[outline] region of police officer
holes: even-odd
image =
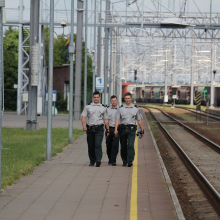
[[[142,121],[142,116],[140,112],[139,108],[131,103],[132,99],[132,97],[131,93],[127,92],[128,93],[125,93],[124,97],[126,104],[123,105],[118,108],[116,117],[115,130],[115,134],[119,133],[120,142],[121,146],[121,157],[123,162],[123,166],[127,166],[130,167],[133,165],[134,155],[135,157],[134,144],[137,129],[136,122],[137,120],[141,130],[141,135],[143,138],[144,132]],[[119,121],[120,119],[120,123],[119,125]]]
[[[110,134],[107,137],[106,141],[107,153],[109,161],[108,163],[109,165],[112,164],[112,166],[116,166],[116,158],[118,153],[119,143],[119,135],[117,134],[115,135],[114,133],[115,129],[115,125],[116,115],[118,107],[117,105],[118,99],[117,101],[117,96],[113,95],[110,100],[111,101],[111,105],[108,107],[107,108],[107,116],[109,124],[109,132],[108,130],[106,131]]]
[[[94,102],[87,105],[85,107],[82,113],[82,122],[83,130],[88,132],[87,133],[88,153],[89,154],[90,164],[89,166],[94,166],[95,162],[96,163],[96,167],[100,167],[101,163],[102,155],[102,143],[104,132],[104,126],[103,121],[105,124],[107,129],[109,130],[108,120],[106,117],[106,106],[103,105],[99,103],[100,97],[100,93],[96,90],[93,94],[93,100]],[[87,119],[87,125],[86,122],[86,117]]]

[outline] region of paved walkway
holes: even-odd
[[[144,122],[145,132],[145,137],[140,140],[136,140],[136,159],[132,168],[122,167],[122,161],[118,155],[116,168],[107,164],[108,160],[105,151],[105,146],[103,140],[103,160],[100,168],[90,167],[87,152],[86,135],[82,136],[71,145],[65,148],[63,152],[53,158],[51,162],[46,162],[35,169],[32,174],[19,180],[16,184],[7,189],[0,198],[0,219],[3,220],[101,220],[121,220],[125,219],[138,220],[177,220],[176,210],[173,204],[156,151],[147,126],[147,121]]]
[[[27,116],[28,115],[16,115],[16,113],[9,113],[7,112],[3,114],[2,122],[2,126],[5,127],[19,127],[24,128],[26,124]],[[57,115],[52,117],[52,125],[53,127],[68,128],[68,123],[69,115],[67,114],[59,114]],[[44,116],[38,116],[37,118],[40,128],[46,128],[47,126],[47,118],[44,114]],[[73,128],[76,129],[74,128],[82,129],[81,121],[79,120],[75,121],[73,121]]]

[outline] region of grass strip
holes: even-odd
[[[46,159],[46,136],[47,128],[42,128],[38,131],[24,130],[21,128],[2,128],[2,143],[3,147],[2,154],[2,174],[1,185],[2,189],[4,189],[16,182],[20,178],[31,173],[35,167],[43,163]],[[63,148],[68,145],[68,129],[60,128],[52,128],[52,156],[54,156],[58,153],[62,152]],[[84,133],[82,130],[74,129],[73,132],[73,140],[75,140]]]
[[[166,109],[166,105],[168,109],[169,108],[173,105],[169,104],[165,105],[165,106],[161,104],[160,105],[156,104],[148,104],[145,106],[150,107],[154,107]],[[177,107],[182,107],[192,109],[196,109],[196,105],[191,106],[191,105],[176,104],[174,105]],[[206,111],[206,106],[201,106],[201,110]]]
[[[173,114],[181,118],[185,121],[196,121],[196,114],[195,117],[190,116],[186,114],[176,113]],[[197,117],[199,118],[197,120],[199,121],[200,120],[199,116],[200,118],[199,114]]]

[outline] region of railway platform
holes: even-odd
[[[88,219],[91,220],[120,220],[124,219],[139,220],[169,220],[184,219],[179,203],[169,178],[151,134],[146,116],[143,121],[145,132],[144,138],[140,139],[136,138],[135,143],[136,155],[133,167],[123,167],[122,162],[119,155],[117,159],[117,166],[109,166],[107,156],[105,152],[105,144],[103,140],[103,158],[101,167],[88,167],[89,163],[87,151],[86,135],[83,135],[72,144],[65,148],[63,152],[54,157],[51,162],[46,162],[35,169],[31,175],[22,178],[15,184],[7,189],[0,197],[0,220],[82,220]]]

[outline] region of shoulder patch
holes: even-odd
[[[133,105],[137,108],[139,107],[137,105]]]

